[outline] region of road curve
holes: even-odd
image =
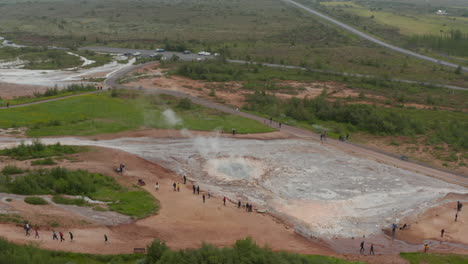
[[[358,30],[331,17],[321,13],[315,10],[303,5],[292,0],[280,0],[286,3],[288,3],[306,11],[307,12],[340,27],[345,30],[367,40],[397,52],[417,58],[442,65],[450,67],[455,68],[459,67],[459,65],[427,56],[405,49],[396,46],[380,40],[359,30]],[[468,67],[462,67],[463,72],[468,72]]]
[[[401,160],[398,155],[382,151],[358,144],[352,144],[332,139],[327,139],[326,144],[345,151],[359,155],[368,157],[390,165],[427,175],[447,182],[457,184],[468,188],[468,177],[462,175],[458,175],[448,171],[430,167],[426,164],[406,161]],[[222,104],[216,103],[206,99],[195,97],[178,91],[166,90],[158,88],[157,90],[152,90],[151,93],[158,94],[165,94],[180,98],[187,98],[191,99],[193,103],[221,111],[226,113],[240,116],[258,121],[266,124],[278,129],[278,123],[274,122],[270,125],[268,121],[264,118],[250,113],[239,111],[231,107]],[[107,87],[127,89],[136,89],[144,91],[147,89],[127,86],[119,84],[116,81],[133,70],[136,70],[152,63],[147,63],[122,70],[117,72],[110,78],[105,83]],[[281,131],[285,132],[294,136],[310,140],[319,140],[319,135],[311,131],[296,127],[282,124]]]

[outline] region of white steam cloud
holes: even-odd
[[[171,109],[166,109],[162,114],[162,116],[164,120],[165,123],[171,126],[174,126],[179,125],[183,123],[181,118],[177,116],[177,114]]]

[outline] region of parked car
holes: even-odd
[[[200,51],[198,54],[198,55],[207,56],[211,55],[211,53],[203,51]]]
[[[154,51],[158,52],[165,52],[165,49],[159,48]]]
[[[125,56],[132,56],[132,53],[127,52],[127,53],[122,54]]]
[[[191,54],[191,51],[187,50],[183,51],[183,54]]]
[[[139,52],[135,52],[134,51],[133,56],[139,56],[142,54]]]

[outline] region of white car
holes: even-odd
[[[133,56],[139,56],[142,54],[139,52],[135,52],[134,51]]]
[[[211,53],[203,51],[202,51],[198,53],[198,55],[207,56],[211,55]]]

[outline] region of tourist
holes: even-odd
[[[197,189],[197,195],[199,195],[200,191],[200,187],[198,185],[196,191]]]
[[[279,128],[281,128],[282,124],[283,123],[279,122]]]
[[[160,183],[156,182],[155,189],[157,191],[159,191],[159,184]]]
[[[428,243],[425,243],[424,246],[424,253],[428,253],[427,252],[429,248]]]
[[[105,243],[108,243],[108,238],[106,234],[104,234]]]
[[[177,191],[180,192],[180,183],[177,183]]]
[[[441,231],[441,238],[443,238],[445,231],[443,228]]]
[[[184,173],[183,179],[183,183],[186,184],[186,182],[187,178],[185,174]]]
[[[371,243],[369,255],[375,255],[373,243],[372,245]]]
[[[392,235],[394,236],[396,232],[397,227],[398,227],[396,223],[393,223],[392,226]]]
[[[58,240],[57,234],[53,229],[53,240]]]
[[[25,233],[26,231],[26,236],[30,236],[29,230],[30,232],[30,227],[29,223],[27,223],[24,225]]]
[[[203,203],[205,203],[205,194],[202,195]]]
[[[62,232],[59,232],[60,238],[60,242],[65,241],[64,236]]]
[[[364,245],[365,243],[363,240],[360,245],[360,252],[362,255],[365,251]]]
[[[40,238],[37,226],[35,229],[35,238]]]
[[[226,206],[226,197],[224,197],[223,200],[224,206]]]
[[[70,237],[70,241],[73,242],[73,240],[74,236],[73,236],[72,232],[69,232]]]
[[[176,186],[177,186],[175,182],[173,184],[173,191],[176,191]]]
[[[10,102],[7,102],[6,105],[8,109],[10,105]]]
[[[249,207],[249,203],[246,203],[246,210],[248,213]]]
[[[457,201],[457,212],[461,211],[463,205],[462,204],[460,201]]]
[[[241,206],[241,201],[239,199],[238,204],[238,208],[242,207]]]
[[[196,188],[194,184],[193,184],[192,188],[193,190],[193,194],[195,194],[196,190]]]
[[[455,215],[455,222],[457,222],[458,216],[458,211]]]
[[[211,198],[211,194],[212,193],[208,192],[208,198]]]

